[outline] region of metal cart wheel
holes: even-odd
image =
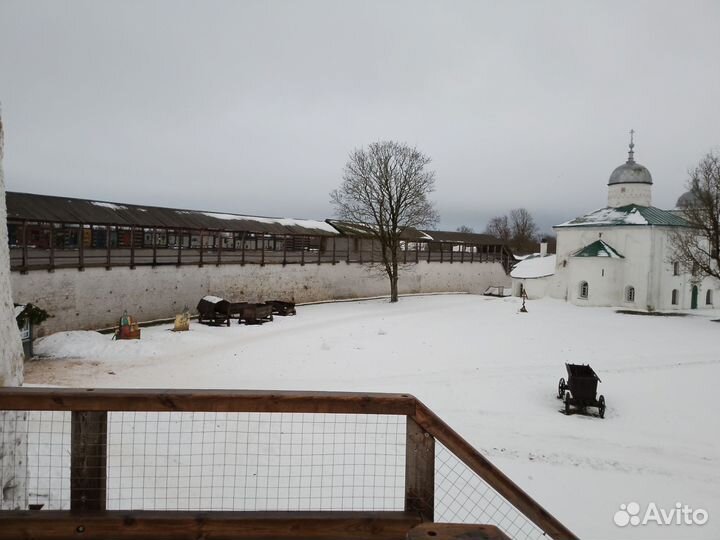
[[[559,380],[558,387],[558,392],[557,396],[558,400],[563,398],[566,387],[566,383],[564,378],[560,378]]]
[[[599,414],[600,418],[604,418],[604,416],[606,408],[605,399],[603,395],[600,395],[598,400],[599,404]]]
[[[570,414],[570,392],[566,392],[564,400],[565,408],[565,414],[568,415]]]

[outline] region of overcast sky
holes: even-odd
[[[654,178],[654,205],[671,208],[683,190],[688,168],[720,143],[720,3],[716,1],[528,1],[524,2],[220,1],[0,1],[0,91],[6,135],[5,172],[8,190],[154,205],[278,216],[325,218],[333,216],[328,193],[338,185],[349,151],[377,140],[394,139],[414,145],[431,157],[437,180],[436,200],[444,229],[466,224],[483,231],[488,218],[520,206],[529,208],[543,228],[605,205],[607,177],[627,156],[628,130],[636,129],[636,160],[649,168]]]

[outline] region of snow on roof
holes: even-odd
[[[538,256],[530,256],[517,264],[510,273],[511,278],[525,279],[529,279],[545,277],[555,274],[556,259],[556,255],[549,255],[544,257]]]
[[[107,208],[114,210],[125,210],[129,209],[125,206],[107,202],[91,201],[91,204],[97,206]]]
[[[599,226],[618,226],[629,225],[638,226],[654,225],[663,226],[688,226],[686,221],[672,212],[653,207],[649,207],[632,204],[616,208],[610,207],[602,208],[555,226],[558,227]]]
[[[625,258],[623,256],[608,244],[602,240],[598,240],[575,252],[572,256],[575,257],[606,257],[620,259]]]
[[[234,220],[253,221],[261,223],[295,227],[300,227],[310,229],[319,229],[334,235],[338,234],[337,230],[327,222],[307,219],[279,218],[272,218],[252,216],[240,215],[226,213],[200,212],[202,214],[209,217],[222,220]]]
[[[201,299],[214,304],[216,303],[224,301],[224,299],[216,296],[208,295]]]

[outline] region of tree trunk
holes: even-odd
[[[390,303],[397,302],[398,302],[398,280],[397,275],[390,277],[391,292],[390,299]]]
[[[398,302],[398,268],[397,253],[395,250],[391,255],[390,283],[391,287],[391,292],[390,303]]]

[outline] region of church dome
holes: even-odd
[[[628,162],[617,167],[610,176],[608,185],[628,183],[637,183],[652,184],[652,178],[649,170],[645,167],[633,161],[628,160]]]
[[[648,169],[634,160],[634,143],[632,137],[634,131],[631,131],[631,141],[629,147],[628,159],[627,162],[617,167],[612,173],[609,178],[608,185],[623,184],[629,183],[636,184],[652,184],[652,178]]]
[[[691,191],[687,191],[680,196],[677,200],[676,204],[676,208],[686,208],[694,206],[697,204],[697,198],[695,194]]]

